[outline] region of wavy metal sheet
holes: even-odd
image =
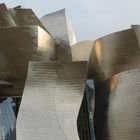
[[[50,62],[46,63],[40,62],[31,62],[29,68],[27,79],[19,112],[17,120],[17,126],[16,124],[17,132],[17,140],[37,140],[41,139],[54,140],[79,140],[77,129],[77,125],[76,121],[78,116],[79,109],[83,98],[84,88],[84,81],[86,78],[86,70],[87,66],[86,62]]]
[[[89,77],[93,77],[97,80],[103,81],[103,80],[107,79],[115,74],[131,69],[136,68],[139,66],[140,66],[140,49],[137,38],[136,37],[135,30],[133,29],[130,29],[126,30],[114,33],[104,37],[97,40],[96,41],[92,51],[89,63]]]
[[[95,116],[94,120],[95,124],[96,139],[99,140],[139,140],[140,136],[140,69],[136,69],[124,72],[123,72],[114,76],[101,84],[96,88],[95,109]]]

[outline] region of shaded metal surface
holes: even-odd
[[[94,42],[95,41],[83,41],[79,42],[71,46],[72,60],[73,61],[89,61],[90,55],[93,48]]]
[[[16,24],[16,26],[32,25],[37,25],[39,26],[48,32],[46,28],[45,28],[41,22],[32,10],[33,9],[21,8],[17,7],[15,8],[11,8],[10,7],[9,12],[11,15]]]
[[[42,23],[47,29],[52,36],[56,44],[57,60],[60,61],[71,61],[72,59],[71,54],[71,50],[70,45],[72,45],[76,43],[75,35],[70,21],[68,17],[66,16],[65,9],[63,9],[46,15],[40,19]]]
[[[32,9],[23,8],[20,6],[16,6],[18,7],[8,9],[4,3],[3,3],[1,4],[0,5],[0,27],[10,27],[29,25],[37,25],[44,29],[47,33],[48,32],[46,28],[43,25],[36,15],[34,13],[32,10]]]
[[[96,88],[96,96],[95,100],[96,104],[95,105],[95,121],[96,139],[99,140],[139,140],[140,136],[140,84],[140,69],[136,69],[124,72],[123,72],[114,76],[101,84]]]
[[[53,37],[53,38],[56,42],[58,44],[64,43],[66,45],[72,45],[76,43],[75,35],[71,24],[69,19],[67,17],[65,11],[65,9],[63,9],[58,11],[45,15],[46,16],[44,16],[40,19],[42,23],[50,33]]]
[[[0,27],[5,27],[12,26],[16,26],[16,24],[11,15],[5,4],[0,4]]]
[[[37,140],[41,139],[54,140],[77,140],[79,139],[77,130],[77,126],[76,122],[80,106],[83,98],[84,86],[84,81],[86,78],[86,70],[87,66],[86,62],[49,62],[45,63],[41,62],[31,62],[29,68],[28,74],[21,104],[17,120],[17,126],[16,124],[17,132],[17,140],[32,140],[30,139]]]
[[[0,104],[0,139],[3,140],[15,140],[16,138],[15,126],[16,122],[15,114],[14,113],[13,108],[15,104],[14,104],[12,99],[11,98],[7,98],[6,100],[1,103]]]
[[[13,88],[14,92],[2,94],[1,92],[0,96],[7,95],[18,95],[16,96],[22,95],[22,93],[24,86],[25,81],[28,68],[28,62],[31,60],[54,60],[55,58],[55,50],[52,38],[50,37],[48,33],[38,26],[30,26],[11,27],[5,28],[0,28],[0,78],[1,80],[5,80],[13,84],[14,86]]]
[[[90,57],[89,64],[89,77],[93,77],[97,80],[103,81],[103,80],[107,79],[111,76],[120,72],[135,68],[138,68],[136,67],[140,66],[140,49],[137,38],[136,37],[135,30],[131,29],[127,29],[129,30],[126,30],[114,33],[99,39],[95,41],[95,44]]]

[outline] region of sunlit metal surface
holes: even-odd
[[[10,98],[7,99],[1,103],[0,104],[0,140],[15,140],[16,138],[15,126],[16,122],[15,114],[14,113],[13,108],[15,104],[14,104],[12,99]]]
[[[92,77],[96,79],[96,80],[100,80],[102,81],[109,78],[111,76],[120,72],[128,70],[134,68],[138,68],[136,67],[140,66],[140,48],[138,43],[138,39],[136,37],[135,30],[133,29],[129,29],[123,31],[117,32],[99,39],[95,41],[95,44],[91,53],[89,64],[89,77]]]
[[[95,108],[95,121],[96,139],[99,140],[139,140],[140,136],[140,107],[139,109],[140,103],[140,68],[138,69],[131,70],[129,71],[123,72],[114,76],[101,84],[96,88],[96,96],[95,103],[96,101]]]
[[[86,62],[49,62],[45,63],[41,62],[31,62],[29,68],[28,74],[21,104],[17,120],[17,126],[16,124],[17,132],[17,140],[37,140],[46,138],[48,140],[79,140],[77,129],[77,125],[76,121],[81,103],[83,98],[84,88],[84,81],[86,78],[86,70],[87,66]]]
[[[75,35],[70,21],[68,17],[66,16],[65,9],[63,9],[46,15],[40,19],[42,23],[46,28],[52,36],[56,44],[57,60],[60,61],[72,61],[71,50],[70,46],[76,43]]]
[[[94,140],[94,135],[93,122],[95,122],[96,139],[97,140],[138,140],[140,136],[139,111],[139,101],[140,69],[130,70],[132,69],[140,67],[140,25],[133,25],[131,29],[129,29],[111,34],[94,41],[83,41],[76,44],[76,41],[73,29],[70,21],[66,15],[65,9],[60,10],[42,17],[40,21],[31,9],[22,8],[21,6],[9,9],[4,4],[0,4],[0,95],[1,99],[8,98],[5,96],[19,96],[15,99],[17,106],[15,110],[17,116],[18,109],[25,84],[26,83],[17,123],[17,136],[18,140],[38,140],[46,138],[49,140],[79,140],[77,129],[78,129],[79,135],[81,140]],[[89,96],[95,90],[87,83],[85,91],[86,97],[85,95],[83,100],[84,86],[84,82],[87,78],[95,80],[95,84],[96,96],[94,101],[94,96]],[[28,76],[26,81],[28,66],[28,61],[37,61],[30,63]],[[3,124],[2,119],[0,115],[0,125]],[[78,61],[87,61],[88,65],[84,62],[75,62]],[[4,138],[7,135],[5,131],[9,131],[4,130]],[[95,121],[93,120],[93,110],[95,114],[94,117]],[[78,122],[78,128],[77,128],[76,121]],[[0,126],[0,131],[2,130]]]
[[[76,43],[75,35],[71,24],[70,21],[66,15],[65,10],[66,9],[62,9],[62,10],[57,11],[46,15],[44,16],[40,19],[43,24],[53,37],[53,38],[56,42],[58,44],[64,43],[66,45],[72,45]]]
[[[94,42],[92,41],[82,41],[80,42],[75,44],[71,46],[72,60],[73,61],[89,61],[90,55],[93,48]]]

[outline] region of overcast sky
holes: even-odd
[[[48,13],[50,13],[57,10],[65,8],[67,14],[70,18],[78,41],[85,40],[94,40],[100,37],[116,31],[129,28],[131,24],[140,24],[140,0],[1,0],[2,4],[4,2],[9,7],[13,7],[18,5],[22,5],[23,7],[32,8],[33,10],[39,18]]]

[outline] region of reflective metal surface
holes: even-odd
[[[99,140],[139,140],[140,136],[140,85],[140,68],[136,69],[120,73],[120,74],[115,75],[101,84],[96,88],[95,109],[95,115],[94,120],[95,118],[95,123],[96,139]]]
[[[94,45],[94,41],[82,41],[80,42],[75,44],[71,46],[72,60],[73,61],[89,61],[90,55]]]
[[[38,140],[42,139],[53,140],[79,140],[78,133],[79,131],[80,140],[94,140],[94,133],[93,124],[95,123],[96,140],[138,140],[140,137],[140,125],[139,117],[140,111],[139,106],[140,80],[140,25],[133,25],[131,29],[129,29],[111,34],[94,41],[83,41],[76,44],[76,40],[71,23],[67,16],[64,9],[55,12],[44,16],[39,20],[31,9],[22,8],[21,6],[9,9],[4,4],[0,4],[0,98],[3,99],[8,98],[5,96],[15,96],[17,106],[15,112],[17,114],[22,94],[24,88],[24,92],[17,120],[17,140]],[[3,108],[0,104],[0,136],[6,138],[9,131],[9,127],[2,127],[10,120],[14,121],[8,113],[5,118],[2,115]],[[95,101],[94,96],[90,96],[94,92],[94,88],[88,83],[86,83],[85,95],[83,99],[84,89],[84,82],[87,78],[95,80]],[[28,67],[28,61],[32,61]],[[28,76],[26,81],[27,72],[28,70]],[[13,139],[11,136],[9,139]]]
[[[70,21],[68,17],[66,16],[65,9],[64,9],[57,11],[46,15],[41,18],[40,20],[42,23],[50,33],[55,41],[56,41],[57,44],[62,44],[60,43],[67,45],[72,45],[76,43],[75,35]]]
[[[0,28],[0,79],[9,82],[13,84],[13,92],[10,91],[9,93],[2,93],[5,95],[18,95],[16,96],[22,95],[22,90],[23,90],[27,72],[28,68],[28,62],[31,60],[54,60],[55,58],[55,50],[54,46],[53,41],[47,32],[46,32],[41,28],[39,26],[35,26],[30,26],[11,27],[5,28]]]
[[[76,121],[81,103],[83,98],[84,86],[84,81],[86,78],[86,70],[87,66],[86,62],[30,62],[29,69],[25,87],[18,116],[17,121],[16,130],[17,128],[17,140],[37,140],[41,139],[56,140],[79,140],[77,129],[77,125]]]
[[[92,77],[98,81],[98,80],[102,81],[109,78],[111,76],[120,72],[135,68],[138,68],[136,67],[140,66],[140,48],[138,43],[138,39],[136,37],[135,30],[133,29],[129,29],[127,30],[126,30],[114,33],[99,39],[95,41],[95,44],[93,49],[91,55],[89,62],[89,77]]]
[[[2,80],[10,83],[14,86],[13,87],[9,89],[8,87],[6,90],[5,86],[1,86],[2,91],[0,94],[0,96],[5,96],[14,95],[18,96],[22,95],[23,90],[27,72],[28,68],[28,62],[32,60],[43,60],[47,61],[54,60],[56,59],[54,43],[51,36],[47,31],[47,30],[36,16],[31,9],[15,8],[7,9],[6,5],[4,4],[0,4],[0,80]]]
[[[46,15],[40,19],[42,23],[46,28],[52,36],[56,44],[56,56],[58,61],[72,61],[71,50],[70,46],[76,43],[75,35],[70,21],[68,17],[66,16],[65,9],[63,9]]]

